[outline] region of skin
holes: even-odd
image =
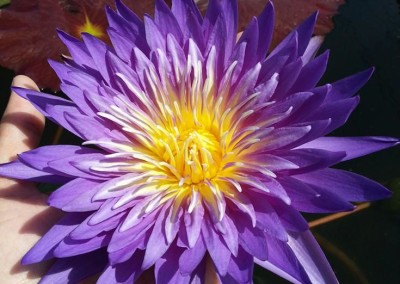
[[[5,284],[12,283],[37,283],[40,278],[47,270],[51,262],[46,262],[25,266],[20,265],[21,258],[35,243],[61,216],[61,212],[46,205],[47,196],[39,192],[34,184],[4,178],[0,178],[0,230],[1,234],[0,251],[2,262],[0,269],[0,281]],[[14,160],[19,153],[32,149],[38,145],[44,127],[45,119],[30,103],[12,92],[9,102],[0,124],[0,164]],[[16,76],[11,85],[38,90],[37,85],[29,78],[25,76]]]

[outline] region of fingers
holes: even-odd
[[[45,120],[42,114],[36,110],[30,102],[20,97],[14,92],[12,92],[6,109],[0,124],[0,163],[8,162],[15,159],[17,154],[18,154],[36,147],[40,141],[40,139],[44,126]],[[12,83],[13,86],[26,88],[34,90],[38,90],[37,85],[28,77],[20,75],[15,77]]]

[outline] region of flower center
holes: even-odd
[[[192,130],[192,129],[183,133],[178,137],[177,142],[179,149],[176,149],[176,157],[182,160],[178,162],[183,166],[179,170],[183,178],[185,184],[197,184],[205,180],[209,180],[215,177],[218,172],[221,160],[221,153],[219,143],[215,136],[207,130],[201,129]]]

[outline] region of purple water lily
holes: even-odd
[[[83,146],[63,145],[41,147],[21,154],[16,161],[0,166],[2,176],[32,181],[58,183],[63,185],[49,197],[49,205],[68,212],[23,258],[24,265],[52,258],[57,260],[40,283],[75,283],[93,274],[101,273],[98,283],[132,283],[146,270],[154,266],[156,283],[203,283],[207,262],[211,263],[221,283],[251,283],[254,262],[295,283],[338,283],[335,276],[300,212],[323,213],[352,210],[355,202],[387,198],[391,193],[379,184],[357,174],[330,168],[334,164],[396,145],[400,140],[383,137],[329,137],[325,136],[343,124],[359,102],[359,97],[353,95],[366,83],[373,70],[368,70],[333,83],[316,87],[327,66],[328,52],[315,57],[322,38],[312,36],[316,17],[315,13],[272,51],[268,52],[273,30],[274,13],[272,4],[268,4],[259,16],[253,19],[237,41],[237,3],[233,0],[211,1],[203,18],[192,0],[174,0],[171,9],[161,0],[156,2],[154,20],[146,15],[143,21],[120,2],[116,1],[117,12],[106,8],[112,47],[88,34],[82,34],[83,42],[60,31],[60,38],[68,48],[72,57],[63,64],[50,62],[62,82],[61,88],[69,100],[26,89],[14,88],[17,93],[30,101],[46,116],[84,140]]]

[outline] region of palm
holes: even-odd
[[[0,226],[2,234],[0,245],[0,250],[2,257],[2,265],[0,269],[0,274],[2,279],[2,283],[37,283],[38,278],[46,272],[50,263],[43,263],[21,267],[20,262],[22,257],[29,249],[56,221],[60,216],[60,212],[46,206],[46,196],[38,192],[33,184],[23,184],[8,180],[2,179],[0,183]]]

